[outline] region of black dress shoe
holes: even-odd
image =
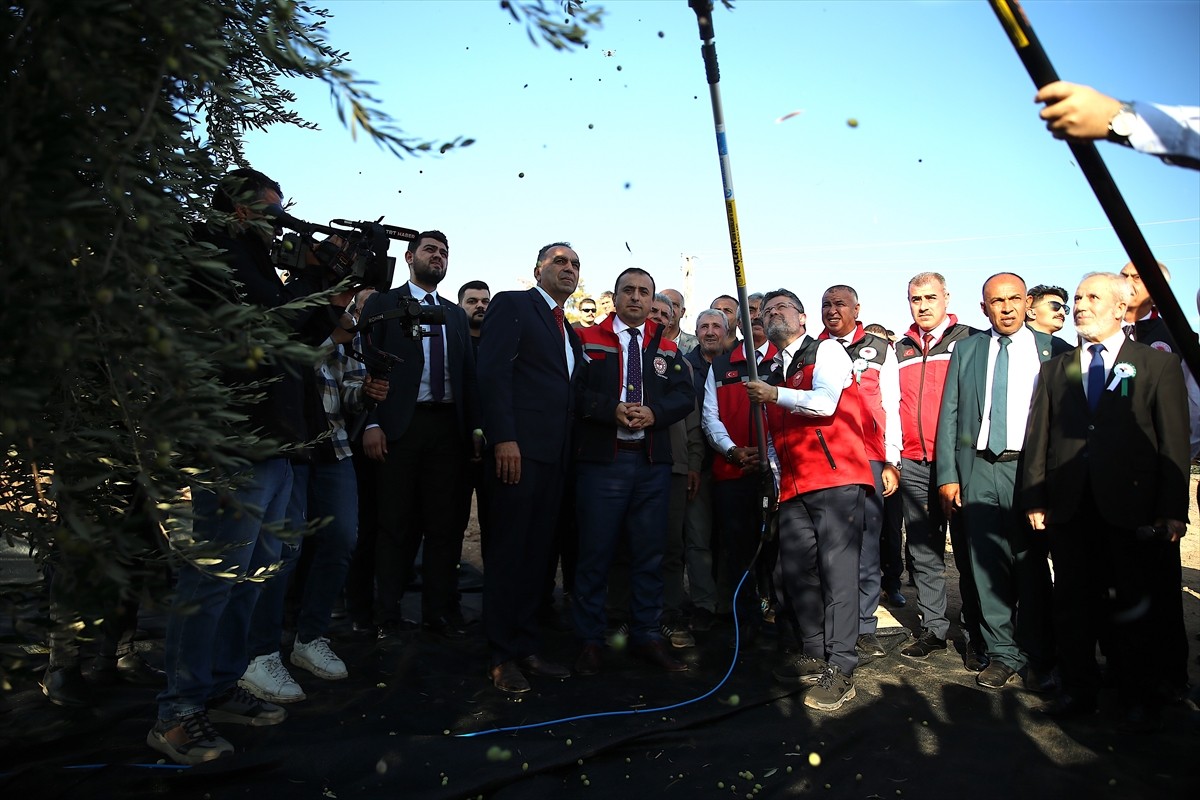
[[[869,634],[863,634],[858,637],[856,644],[856,648],[864,657],[871,658],[885,657],[888,653],[874,633]]]
[[[899,608],[905,607],[907,601],[905,595],[898,589],[884,593],[884,595],[890,605]]]
[[[132,685],[143,686],[165,686],[166,677],[164,672],[148,663],[137,653],[129,653],[115,660],[99,656],[94,659],[87,670],[87,678],[91,683],[99,685],[110,685],[119,681]]]
[[[1052,671],[1046,672],[1027,665],[1023,676],[1024,686],[1027,691],[1038,693],[1049,693],[1054,691],[1058,686]]]
[[[630,645],[629,652],[636,657],[640,658],[668,672],[681,672],[689,670],[687,664],[674,658],[668,651],[665,643],[661,640],[655,639]]]
[[[1056,720],[1064,720],[1081,718],[1095,713],[1097,706],[1094,698],[1086,697],[1078,697],[1067,694],[1063,694],[1046,706],[1041,709],[1042,713]]]
[[[534,654],[516,661],[517,665],[522,671],[536,676],[563,679],[570,677],[570,670],[563,666],[543,659],[539,655]]]
[[[490,676],[495,688],[506,693],[517,694],[530,691],[530,684],[514,661],[508,661],[492,667],[490,671]]]
[[[991,664],[990,659],[987,655],[974,649],[968,643],[964,656],[964,663],[965,667],[968,671],[977,673],[982,672]]]
[[[1161,713],[1159,707],[1142,704],[1133,704],[1125,707],[1118,725],[1118,730],[1123,733],[1132,734],[1139,734],[1155,732],[1161,728],[1162,724]]]
[[[446,618],[437,618],[433,620],[422,622],[421,629],[425,633],[450,640],[463,640],[468,634],[466,626]]]
[[[70,708],[83,708],[92,705],[92,699],[79,667],[79,665],[63,667],[48,667],[40,684],[43,692],[54,705]]]
[[[1016,671],[1001,662],[997,661],[991,663],[979,673],[976,680],[977,684],[983,687],[993,689],[1001,689],[1016,675]]]
[[[591,644],[584,646],[574,665],[574,674],[581,676],[589,676],[597,674],[600,669],[600,658],[602,650],[599,645]]]
[[[947,649],[947,644],[946,640],[937,636],[932,631],[925,629],[915,641],[900,650],[900,654],[905,657],[917,659],[925,659],[933,652]]]

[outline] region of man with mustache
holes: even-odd
[[[922,624],[920,635],[900,652],[903,657],[921,659],[946,648],[949,629],[945,575],[946,518],[942,512],[935,479],[935,441],[941,397],[951,355],[956,343],[976,332],[947,311],[950,296],[942,274],[924,271],[909,280],[907,295],[914,324],[895,346],[901,386],[900,410],[902,459],[900,487],[907,541],[911,557],[910,573],[914,573]],[[950,526],[950,535],[960,576],[961,619],[965,642],[965,660],[968,670],[978,672],[985,666],[978,628],[978,606],[965,538],[959,535],[959,525]]]
[[[1157,590],[1164,561],[1179,558],[1178,541],[1185,534],[1188,509],[1188,455],[1186,397],[1178,357],[1127,339],[1121,327],[1130,294],[1123,276],[1094,272],[1083,279],[1074,295],[1074,323],[1083,344],[1041,366],[1027,430],[1020,480],[1021,504],[1033,529],[1047,536],[1055,567],[1055,623],[1063,694],[1046,712],[1060,718],[1091,714],[1095,709],[1102,679],[1094,657],[1097,638],[1104,640],[1108,675],[1115,681],[1123,707],[1122,727],[1133,732],[1157,728],[1158,711],[1166,700],[1154,673],[1162,665],[1161,619],[1174,617],[1182,597],[1177,589],[1168,593]]]
[[[382,639],[394,638],[401,625],[400,600],[411,577],[418,548],[423,544],[422,581],[422,630],[431,635],[457,640],[466,636],[465,622],[458,611],[457,570],[462,534],[454,499],[470,454],[480,455],[482,436],[472,434],[480,428],[479,397],[467,315],[460,307],[439,296],[436,289],[448,271],[449,247],[444,233],[426,230],[410,243],[405,255],[410,275],[405,285],[370,296],[361,316],[368,319],[415,299],[425,306],[443,308],[445,324],[425,324],[421,338],[412,338],[408,319],[390,319],[370,328],[370,344],[401,359],[392,371],[388,398],[370,412],[362,440],[365,456],[377,463],[380,491],[376,564],[378,591],[375,612]]]
[[[1027,324],[1034,331],[1051,335],[1056,334],[1064,328],[1066,314],[1070,313],[1067,292],[1064,288],[1046,285],[1038,285],[1028,289],[1026,314]]]

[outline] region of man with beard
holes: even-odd
[[[472,347],[476,356],[478,352],[484,316],[490,303],[491,295],[488,285],[483,280],[473,280],[464,284],[458,291],[458,304],[467,314]]]
[[[747,383],[748,399],[765,405],[772,452],[779,484],[779,554],[775,582],[782,596],[782,613],[802,643],[803,653],[775,671],[777,680],[816,684],[805,696],[806,707],[834,711],[856,695],[852,676],[857,664],[859,557],[863,534],[864,493],[873,487],[872,473],[863,444],[862,408],[849,354],[836,340],[807,337],[802,303],[794,293],[781,289],[766,294],[763,307],[767,336],[779,350],[768,380]]]
[[[563,483],[568,464],[575,395],[572,378],[582,359],[578,333],[564,322],[564,304],[579,284],[580,256],[564,241],[543,246],[535,259],[535,286],[524,292],[499,292],[486,315],[480,353],[479,378],[486,389],[483,410],[490,450],[485,469],[488,488],[489,535],[484,547],[484,627],[490,651],[490,677],[496,689],[508,693],[524,693],[531,689],[527,675],[563,679],[571,674],[565,667],[543,660],[537,618],[546,573],[553,558]]]
[[[1165,701],[1158,672],[1173,670],[1176,653],[1161,641],[1162,620],[1176,618],[1181,597],[1177,587],[1166,594],[1158,588],[1164,560],[1179,559],[1178,541],[1186,531],[1188,489],[1186,395],[1177,357],[1126,338],[1121,328],[1130,291],[1120,275],[1094,273],[1084,277],[1074,296],[1074,323],[1083,345],[1042,364],[1027,428],[1021,474],[1021,504],[1035,533],[1045,530],[1055,566],[1055,622],[1063,695],[1046,711],[1061,718],[1093,713],[1102,679],[1094,657],[1097,639],[1104,641],[1108,677],[1115,683],[1124,706],[1123,726],[1134,732],[1158,727],[1158,710]]]
[[[466,467],[457,509],[461,523],[460,528],[464,533],[469,523],[472,493],[477,498],[477,516],[480,529],[481,548],[487,535],[486,498],[486,486],[482,459],[471,459]],[[478,364],[478,358],[483,320],[491,299],[490,287],[483,280],[472,280],[461,286],[458,292],[458,304],[467,313],[472,349]],[[461,561],[461,546],[459,558]]]
[[[458,611],[457,572],[462,533],[454,500],[470,453],[480,456],[482,434],[471,435],[480,426],[479,398],[467,316],[460,307],[438,296],[436,290],[448,269],[448,242],[440,231],[426,231],[411,242],[405,255],[411,277],[403,286],[370,297],[362,313],[363,319],[396,309],[411,298],[426,306],[443,309],[445,324],[423,325],[420,339],[412,338],[408,318],[386,320],[370,330],[371,345],[400,358],[390,377],[391,392],[370,414],[362,439],[365,456],[377,463],[380,490],[376,567],[378,592],[375,610],[381,638],[394,638],[402,622],[400,600],[413,572],[416,553],[423,543],[422,629],[429,634],[455,639],[466,636],[465,623]]]

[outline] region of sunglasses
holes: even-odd
[[[585,307],[580,309],[581,313],[594,313],[598,310],[594,307]]]
[[[1042,305],[1048,306],[1056,313],[1060,311],[1066,313],[1070,313],[1070,306],[1064,303],[1057,301],[1045,301]]]

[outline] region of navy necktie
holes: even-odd
[[[642,401],[642,365],[641,352],[638,346],[638,330],[631,327],[628,331],[630,337],[627,354],[627,373],[626,402],[639,405]]]
[[[1007,447],[1007,402],[1009,355],[1007,347],[1012,340],[1007,336],[999,336],[999,347],[994,367],[992,388],[988,448],[993,454],[1000,455]]]
[[[1094,413],[1098,407],[1103,390],[1106,372],[1102,354],[1105,349],[1104,344],[1094,344],[1089,347],[1092,357],[1088,370],[1087,381],[1087,397],[1089,409]]]
[[[429,386],[432,399],[436,402],[443,402],[445,395],[445,364],[444,341],[442,334],[442,326],[429,325]],[[428,293],[422,301],[431,306],[436,305],[433,295]]]

